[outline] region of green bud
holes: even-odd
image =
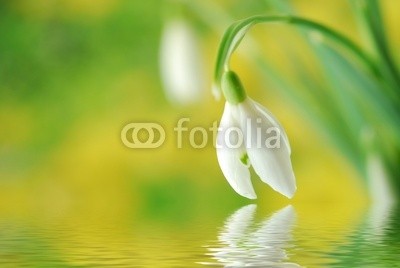
[[[238,104],[242,102],[246,99],[246,93],[242,84],[238,76],[232,71],[226,71],[222,76],[221,84],[222,90],[226,100],[230,103],[233,104]]]

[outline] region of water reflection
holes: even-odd
[[[400,249],[400,207],[385,203],[376,203],[355,213],[343,213],[344,207],[335,204],[313,204],[307,205],[296,204],[296,208],[288,206],[276,212],[265,219],[258,221],[256,205],[249,205],[241,208],[228,217],[222,227],[219,218],[208,222],[205,216],[195,221],[184,221],[179,225],[166,222],[150,220],[137,216],[134,222],[121,218],[117,221],[110,216],[94,218],[80,214],[79,220],[70,215],[57,218],[36,217],[30,216],[18,218],[0,216],[0,267],[191,267],[209,265],[231,267],[299,267],[298,263],[306,267],[399,267],[398,261]],[[205,248],[200,246],[210,244]],[[171,218],[176,214],[170,213]],[[342,213],[333,213],[338,210]]]
[[[377,241],[381,240],[384,235],[385,235],[385,231],[389,226],[391,219],[395,214],[395,203],[390,201],[389,202],[383,201],[376,201],[372,203],[366,218],[366,228],[371,232],[368,232],[372,240],[377,240]]]
[[[285,248],[290,247],[290,242],[292,238],[291,233],[296,217],[295,211],[292,206],[288,206],[278,211],[259,224],[254,223],[254,216],[256,209],[256,205],[248,205],[239,209],[231,216],[226,221],[218,237],[219,246],[215,247],[208,247],[209,255],[219,263],[209,262],[201,263],[207,265],[214,265],[219,264],[228,267],[301,267],[294,263],[286,262],[289,258]]]
[[[328,254],[333,261],[330,266],[333,267],[399,267],[398,261],[400,249],[400,237],[399,233],[400,223],[399,219],[400,213],[399,206],[392,202],[374,202],[370,207],[366,215],[365,219],[358,228],[351,232],[347,238],[348,242],[342,246],[338,246],[335,250]]]

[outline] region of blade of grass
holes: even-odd
[[[383,23],[379,2],[375,0],[358,0],[353,2],[353,5],[356,13],[359,17],[365,32],[372,43],[375,54],[377,55],[378,65],[385,79],[391,86],[394,90],[391,92],[400,104],[400,75],[392,56],[387,43],[387,39]]]

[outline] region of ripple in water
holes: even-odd
[[[115,223],[105,223],[103,219],[91,222],[72,222],[43,220],[33,221],[0,219],[0,267],[201,267],[208,266],[231,267],[400,267],[400,218],[399,207],[377,205],[372,206],[360,216],[355,216],[353,220],[344,221],[339,215],[324,219],[321,212],[324,208],[319,208],[313,217],[294,206],[288,206],[268,215],[259,221],[256,216],[257,209],[256,205],[247,205],[239,209],[218,224],[203,219],[196,223],[192,222],[185,223],[181,226],[173,226],[158,222],[143,224],[139,228],[135,225]]]

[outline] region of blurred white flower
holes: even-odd
[[[390,180],[383,162],[382,158],[375,152],[368,152],[366,159],[367,173],[367,177],[370,189],[371,189],[371,197],[373,204],[377,204],[377,203],[385,205],[394,203],[394,199],[392,191],[390,187]]]
[[[212,87],[212,88],[211,92],[215,100],[218,101],[221,99],[221,91],[217,85],[213,84]]]
[[[161,77],[167,98],[172,102],[178,104],[186,104],[198,101],[203,92],[204,86],[204,79],[202,59],[199,45],[196,34],[189,23],[180,18],[177,18],[166,21],[161,39],[160,56],[160,61]]]
[[[252,165],[255,171],[262,181],[270,185],[273,189],[289,198],[293,197],[296,190],[296,184],[290,158],[291,151],[289,142],[284,130],[280,124],[272,114],[265,108],[245,95],[239,80],[233,72],[228,75],[224,76],[222,86],[224,94],[227,99],[217,136],[217,155],[218,161],[224,175],[230,184],[237,193],[243,196],[254,200],[256,197],[250,178],[249,166]],[[232,90],[236,92],[232,92],[226,92]]]

